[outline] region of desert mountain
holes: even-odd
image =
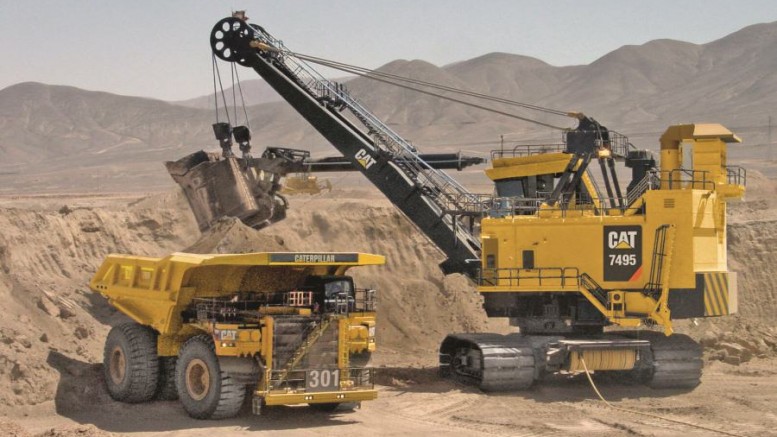
[[[245,101],[246,106],[252,106],[265,103],[278,102],[283,101],[282,97],[275,92],[273,88],[262,79],[250,79],[248,80],[241,80],[239,86],[234,86],[225,87],[223,96],[219,95],[219,105],[222,106],[225,99],[230,106],[235,101],[241,102]],[[169,102],[177,105],[200,109],[208,109],[213,110],[214,106],[214,95],[212,91],[207,94],[197,97],[179,101]],[[353,77],[342,77],[331,80],[344,83]],[[248,74],[248,77],[253,77],[254,72],[248,71],[242,75]]]
[[[638,147],[653,147],[666,125],[681,122],[719,122],[729,126],[748,141],[733,153],[736,157],[773,158],[763,145],[769,137],[766,122],[777,101],[777,22],[750,26],[718,40],[702,45],[670,40],[655,40],[639,46],[623,46],[588,65],[557,67],[530,57],[503,53],[493,53],[441,67],[419,60],[396,60],[381,67],[381,71],[559,109],[585,112],[609,127],[628,135]],[[198,109],[197,99],[175,103],[34,83],[22,83],[0,90],[0,193],[60,191],[120,191],[157,190],[171,183],[160,162],[204,148],[215,148],[210,125],[214,120],[213,109]],[[508,142],[528,138],[559,141],[559,132],[359,77],[348,82],[347,88],[390,126],[425,151],[466,149],[487,153],[504,133]],[[247,80],[246,89],[254,89],[263,103],[247,108],[256,148],[279,145],[310,149],[319,154],[338,153],[284,102],[273,100],[263,81]],[[515,113],[564,126],[574,126],[573,121],[501,106]],[[239,110],[236,125],[246,121]],[[254,74],[246,69],[244,79]]]
[[[247,106],[251,106],[259,104],[282,101],[282,99],[263,79],[251,79],[249,80],[242,80],[239,87],[234,87],[230,86],[224,90],[225,96],[230,104],[233,102],[233,90],[235,93],[235,100],[241,101],[241,97],[240,93],[242,90],[242,96]],[[212,91],[209,93],[201,96],[179,101],[170,102],[177,105],[200,109],[213,109],[214,105],[214,96]],[[253,75],[249,70],[248,74]],[[223,103],[219,100],[219,105]],[[222,99],[222,95],[218,98]]]

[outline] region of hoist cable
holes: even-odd
[[[214,98],[214,103],[216,119],[217,124],[219,122],[218,99],[218,93],[216,79],[216,59],[215,55],[212,55],[212,76],[213,80]]]
[[[227,122],[231,124],[231,120],[229,114],[228,106],[226,101],[226,97],[224,91],[219,69],[216,60],[214,53],[213,59],[214,65],[215,75],[218,80],[218,84],[221,91],[222,98],[227,118]],[[215,84],[215,78],[214,81]],[[218,106],[217,109],[218,111]]]
[[[239,92],[241,98],[241,102],[245,118],[246,124],[250,131],[250,121],[247,112],[246,105],[242,88],[241,83],[239,76],[238,69],[235,69],[235,75],[237,79],[237,84]]]
[[[232,90],[233,100],[233,114],[235,119],[235,123],[238,123],[237,111],[236,88],[236,83],[235,78],[236,68],[234,63],[230,63],[231,69]]]
[[[425,90],[395,82],[387,79],[377,77],[373,77],[355,70],[351,70],[345,67],[328,66],[326,62],[315,62],[321,65],[336,69],[360,76],[367,77],[374,80],[421,93],[427,95],[462,104],[468,106],[509,117],[546,127],[563,131],[569,130],[569,128],[542,122],[493,108],[469,102],[459,99]]]
[[[577,117],[577,113],[558,110],[494,96],[458,88],[393,74],[358,66],[292,52],[282,52],[299,58],[306,61],[326,66],[332,68],[340,70],[344,69],[353,70],[361,72],[360,76],[370,77],[375,76],[411,83],[441,90],[465,95],[491,101],[561,116]]]

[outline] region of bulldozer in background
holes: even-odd
[[[354,406],[363,401],[375,399],[374,369],[365,367],[376,346],[376,290],[356,288],[347,271],[353,267],[385,264],[384,256],[360,253],[257,253],[206,255],[175,253],[162,259],[126,255],[109,255],[89,283],[91,289],[107,298],[110,304],[134,321],[112,327],[105,344],[103,368],[108,392],[113,399],[131,403],[178,399],[191,417],[199,419],[220,419],[235,416],[244,404],[246,393],[250,394],[253,413],[259,414],[264,406],[306,404],[325,411]]]
[[[328,180],[319,181],[318,177],[306,173],[300,173],[286,177],[280,192],[285,195],[292,195],[307,194],[311,195],[318,194],[324,191],[331,192],[332,188],[332,183]]]

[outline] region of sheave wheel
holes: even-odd
[[[131,403],[147,402],[153,398],[157,388],[159,367],[157,354],[156,333],[149,327],[134,323],[126,323],[112,328],[106,340],[103,361],[104,377],[109,394],[115,400]]]
[[[206,335],[200,335],[191,338],[184,343],[178,358],[176,368],[176,383],[178,396],[185,410],[191,417],[199,419],[224,419],[237,415],[244,401],[246,391],[244,386],[236,383],[227,373],[221,371],[212,339]]]

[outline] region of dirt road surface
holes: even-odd
[[[382,373],[379,400],[363,403],[361,410],[330,413],[312,411],[305,407],[285,407],[267,408],[262,416],[253,416],[246,408],[238,418],[220,421],[200,421],[189,418],[177,402],[159,402],[137,405],[120,404],[110,400],[101,385],[99,365],[77,364],[83,368],[74,370],[71,362],[70,371],[81,376],[63,375],[55,401],[5,412],[7,417],[33,435],[53,430],[77,430],[80,425],[93,424],[95,428],[86,427],[84,432],[100,430],[114,434],[140,437],[161,436],[333,436],[343,437],[372,435],[389,436],[444,435],[453,437],[498,435],[511,436],[589,435],[606,436],[698,436],[717,435],[709,431],[641,415],[613,410],[597,399],[584,375],[559,376],[543,382],[524,393],[486,394],[476,389],[438,379],[432,368],[385,368]],[[736,435],[749,436],[777,436],[777,359],[757,360],[738,366],[715,362],[707,365],[702,385],[692,391],[654,390],[638,385],[626,385],[598,377],[600,391],[616,406],[700,425]]]
[[[0,436],[26,437],[185,436],[404,436],[566,435],[707,436],[717,430],[737,436],[777,436],[777,290],[768,267],[777,263],[777,208],[772,181],[764,180],[750,191],[750,200],[732,208],[729,247],[732,269],[740,273],[740,315],[677,325],[677,330],[691,335],[705,345],[705,372],[702,385],[692,391],[656,390],[597,377],[601,392],[618,407],[705,426],[707,430],[610,408],[596,398],[584,375],[559,375],[522,393],[492,394],[438,379],[433,368],[438,343],[448,332],[499,331],[506,327],[484,317],[475,289],[461,276],[444,277],[437,267],[440,255],[394,208],[379,199],[341,193],[295,200],[288,219],[260,233],[227,220],[213,232],[200,236],[180,194],[170,193],[144,197],[39,197],[0,199],[0,291],[4,304],[0,324]],[[100,365],[104,339],[110,326],[122,321],[122,316],[84,286],[96,267],[110,251],[158,256],[178,250],[225,252],[273,250],[280,246],[286,250],[355,250],[386,254],[387,266],[358,272],[358,282],[380,290],[378,351],[373,358],[379,369],[379,398],[352,412],[321,413],[302,407],[268,408],[262,416],[252,416],[248,410],[233,420],[200,421],[189,418],[176,401],[133,405],[115,403],[105,392]]]

